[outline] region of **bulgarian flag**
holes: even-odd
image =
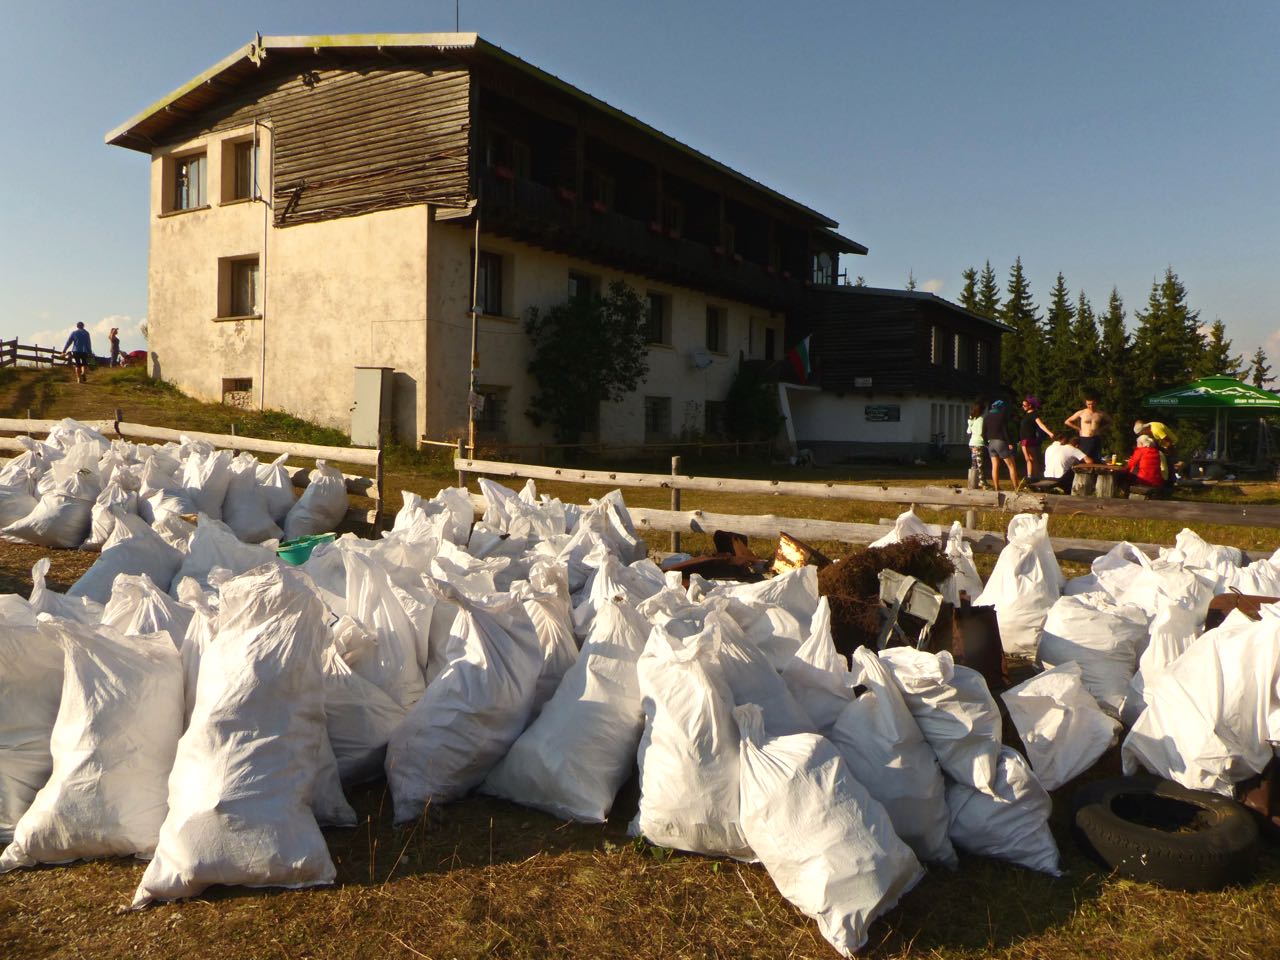
[[[800,384],[806,384],[812,372],[812,367],[810,359],[810,347],[811,335],[806,337],[788,351],[787,358],[795,372]]]

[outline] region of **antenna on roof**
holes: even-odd
[[[455,32],[460,32],[460,0],[455,0]]]

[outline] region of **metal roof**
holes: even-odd
[[[817,288],[826,291],[837,291],[854,295],[875,295],[903,299],[912,299],[932,303],[943,308],[996,327],[1003,332],[1013,332],[1014,328],[1002,322],[967,309],[957,304],[929,292],[846,285],[827,285]]]
[[[257,37],[106,134],[105,143],[149,153],[168,129],[217,102],[221,97],[255,75],[260,66],[274,58],[301,58],[327,52],[376,52],[390,57],[428,51],[443,51],[462,61],[505,65],[558,90],[654,138],[722,174],[829,228],[827,235],[849,252],[866,253],[867,247],[833,232],[839,223],[809,207],[774,190],[499,47],[472,33],[422,33],[418,34],[361,34]]]

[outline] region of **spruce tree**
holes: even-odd
[[[1191,379],[1205,348],[1204,338],[1198,327],[1199,312],[1188,309],[1185,288],[1171,267],[1167,267],[1163,280],[1154,280],[1146,312],[1137,313],[1139,324],[1134,339],[1135,371],[1139,389],[1144,393],[1178,385]]]
[[[1002,341],[1001,379],[1018,397],[1035,390],[1042,378],[1043,330],[1019,256],[1011,268],[1007,291],[1007,297],[999,312],[999,319],[1014,329],[1004,335]]]
[[[1082,359],[1075,351],[1073,340],[1073,323],[1076,311],[1071,302],[1064,275],[1059,271],[1053,289],[1046,319],[1045,344],[1042,369],[1042,381],[1032,392],[1039,391],[1039,396],[1055,414],[1072,404],[1079,390],[1080,374],[1083,368]],[[1066,414],[1077,408],[1071,407]]]
[[[1270,384],[1275,381],[1264,350],[1260,345],[1256,350],[1250,364],[1249,375],[1252,385],[1261,389],[1268,389]]]
[[[1125,308],[1117,289],[1113,288],[1101,324],[1098,370],[1098,383],[1101,407],[1112,416],[1112,426],[1106,439],[1106,445],[1112,449],[1126,449],[1131,442],[1130,424],[1138,416],[1134,399],[1132,346],[1125,325]]]
[[[905,289],[908,291],[915,291],[917,288],[917,282],[913,270],[910,270]]]
[[[1076,315],[1072,331],[1073,348],[1077,357],[1086,368],[1095,369],[1100,349],[1100,336],[1095,314],[1087,296],[1081,291],[1078,296],[1076,307]]]
[[[960,305],[967,310],[978,312],[977,273],[975,268],[970,267],[961,272],[964,283],[960,298]]]
[[[998,319],[1000,308],[1000,292],[995,273],[989,260],[987,260],[979,280],[977,303],[977,312],[991,319]]]
[[[1231,356],[1232,341],[1225,337],[1225,325],[1220,319],[1216,319],[1210,328],[1210,332],[1205,341],[1205,350],[1193,372],[1196,377],[1223,375],[1237,379],[1244,375],[1243,359],[1241,356]]]

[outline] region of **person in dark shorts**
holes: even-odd
[[[120,365],[120,341],[118,328],[112,327],[109,333],[110,355],[110,366],[115,367]]]
[[[1067,418],[1065,424],[1068,428],[1079,431],[1078,448],[1095,461],[1101,460],[1102,433],[1110,423],[1112,417],[1099,407],[1097,393],[1087,392],[1084,396],[1084,407]]]
[[[1039,453],[1043,436],[1052,436],[1053,432],[1044,423],[1039,414],[1041,403],[1035,396],[1027,396],[1022,403],[1023,416],[1019,428],[1019,445],[1025,461],[1028,483],[1040,474],[1039,463]]]
[[[77,382],[81,383],[85,382],[88,365],[92,358],[92,349],[90,335],[83,322],[78,322],[68,338],[63,350],[64,355],[68,355],[75,369]]]
[[[1012,449],[1008,441],[1008,411],[1003,400],[994,400],[983,420],[983,432],[991,462],[992,482],[995,491],[999,492],[999,462],[1004,461],[1014,490],[1018,488],[1017,468]]]

